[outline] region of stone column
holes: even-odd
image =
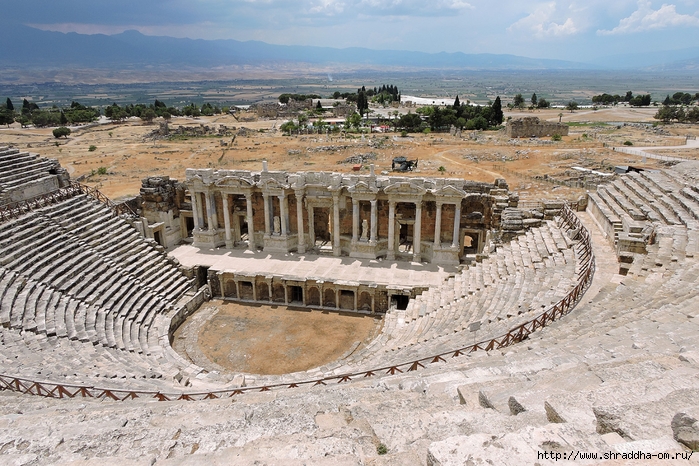
[[[263,193],[264,214],[265,228],[265,235],[266,237],[270,236],[270,214],[269,197],[267,194]]]
[[[253,217],[252,198],[252,193],[248,193],[250,194],[245,194],[246,202],[247,215],[248,235],[248,250],[255,250],[254,227]]]
[[[359,217],[359,201],[356,199],[352,199],[353,211],[352,235],[352,242],[358,242]]]
[[[229,209],[228,194],[224,192],[222,195],[222,200],[224,215],[225,239],[227,248],[232,248],[233,244],[231,230],[231,226]]]
[[[240,300],[242,299],[240,293],[240,285],[239,280],[236,279],[235,281],[236,289],[236,295],[238,300]]]
[[[280,210],[280,217],[281,231],[281,235],[285,237],[287,236],[288,214],[287,198],[286,194],[278,195]]]
[[[459,201],[455,205],[454,223],[453,236],[452,244],[452,248],[457,248],[460,242],[459,239],[460,222],[461,210],[461,205]]]
[[[378,226],[377,217],[377,200],[370,201],[371,205],[371,214],[370,237],[370,243],[375,244],[377,240],[377,230]]]
[[[297,214],[297,240],[298,244],[297,251],[301,254],[305,253],[305,236],[303,226],[303,205],[302,207],[303,194],[298,192],[295,193],[296,198]]]
[[[289,304],[288,295],[288,284],[286,283],[284,283],[284,299],[285,305],[287,305]]]
[[[309,203],[307,207],[308,213],[309,236],[309,243],[311,249],[315,247],[315,241],[314,218],[314,213],[313,206]]]
[[[336,309],[340,309],[340,296],[341,292],[339,289],[335,288],[335,293]]]
[[[211,193],[210,195],[211,217],[213,220],[213,226],[212,230],[216,231],[215,230],[219,229],[219,224],[218,220],[217,213],[215,198],[215,193]]]
[[[211,199],[212,201],[212,196],[209,192],[205,192],[205,201],[207,209],[208,231],[215,231],[215,226],[213,214],[212,204]]]
[[[436,205],[436,217],[435,224],[434,243],[434,247],[436,248],[441,246],[441,230],[442,208],[442,202],[437,200]]]
[[[340,231],[340,217],[339,219],[340,212],[339,197],[339,193],[333,195],[333,256],[341,256]]]
[[[395,260],[395,212],[396,202],[391,200],[389,201],[388,238],[388,245],[387,260]]]
[[[414,204],[416,204],[416,215],[413,234],[413,260],[417,262],[421,262],[421,227],[422,205],[422,201],[420,200]]]
[[[192,209],[192,214],[194,225],[195,231],[200,230],[201,226],[200,213],[199,204],[199,200],[197,199],[198,193],[191,191],[190,195],[191,199]]]

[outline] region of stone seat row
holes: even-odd
[[[76,208],[76,216],[82,217],[71,225],[66,224],[59,218],[53,217],[53,210],[60,212],[64,206],[53,206],[23,217],[20,221],[0,226],[6,237],[0,244],[0,264],[19,270],[29,276],[37,274],[39,278],[48,280],[56,286],[82,298],[89,292],[93,299],[98,299],[116,282],[124,275],[131,277],[133,285],[157,291],[169,301],[175,301],[191,284],[163,254],[159,252],[148,242],[141,239],[133,228],[121,219],[114,218],[106,208],[84,196],[78,196],[80,202],[88,204],[89,213],[82,213]],[[94,280],[85,280],[86,276]]]
[[[9,328],[43,334],[49,337],[54,336],[148,355],[152,353],[150,347],[153,340],[157,341],[157,330],[151,326],[157,315],[166,311],[167,304],[163,301],[151,301],[145,297],[134,300],[139,311],[134,316],[118,314],[98,305],[75,299],[42,283],[23,277],[13,271],[0,268],[0,324]]]
[[[122,273],[113,265],[100,258],[88,253],[64,238],[59,238],[50,246],[41,247],[38,254],[18,257],[3,265],[26,278],[30,277],[43,282],[70,297],[99,306],[104,306],[118,315],[125,314],[135,319],[136,304],[154,303],[160,300],[154,293],[136,281],[135,276]],[[62,260],[67,255],[70,259]],[[34,247],[42,245],[33,243]],[[164,276],[171,277],[172,273]]]
[[[406,311],[388,311],[381,335],[367,346],[344,359],[328,365],[324,369],[333,373],[340,373],[379,365],[397,363],[464,346],[477,341],[504,333],[511,328],[536,317],[547,307],[565,296],[576,285],[576,254],[572,248],[578,244],[564,239],[565,235],[552,221],[536,231],[531,231],[499,249],[493,255],[461,272],[440,286],[429,290],[413,301]],[[531,252],[543,253],[547,243],[546,257],[535,263],[528,261]],[[534,238],[541,238],[542,249],[533,246]],[[442,296],[450,301],[444,303]],[[470,285],[476,288],[469,292]]]
[[[490,406],[511,415],[509,404],[519,406],[528,411],[537,412],[577,426],[587,432],[608,428],[610,421],[627,440],[651,439],[668,430],[673,416],[684,404],[694,404],[699,391],[695,381],[699,373],[696,340],[699,295],[693,285],[699,280],[699,262],[685,261],[653,271],[649,275],[628,284],[611,284],[590,303],[577,308],[573,313],[588,316],[584,321],[572,319],[564,325],[559,323],[536,335],[528,343],[531,352],[516,352],[508,357],[508,365],[532,370],[524,377],[489,380],[482,390]],[[535,370],[555,360],[565,362],[560,369],[555,366],[538,377]],[[641,412],[653,412],[652,416],[639,423]],[[574,380],[569,388],[559,383],[568,379]],[[657,280],[661,270],[666,279]],[[493,362],[491,358],[487,363],[492,372]],[[512,397],[517,403],[507,402]],[[643,379],[642,387],[637,384]]]
[[[50,173],[50,170],[56,166],[55,162],[41,157],[35,154],[25,153],[19,153],[18,151],[0,157],[0,185],[7,189],[12,189],[17,188],[24,184],[55,175]]]
[[[32,337],[32,343],[24,346],[15,343],[23,352],[65,349],[67,342],[84,357],[88,368],[91,353],[99,352],[105,373],[118,373],[124,368],[133,367],[135,375],[154,370],[167,375],[169,382],[183,364],[169,352],[160,347],[160,327],[155,325],[157,317],[168,313],[192,284],[151,242],[141,239],[133,227],[120,218],[113,217],[106,207],[86,196],[79,195],[62,202],[27,214],[15,220],[0,225],[0,323],[10,335]],[[126,359],[122,369],[110,369],[109,362],[114,354]],[[20,361],[24,373],[32,371],[31,364]]]
[[[83,384],[133,390],[172,390],[173,380],[179,372],[172,364],[152,359],[145,359],[134,354],[98,345],[93,345],[54,336],[50,337],[39,333],[23,332],[2,327],[0,331],[0,342],[2,349],[0,360],[3,370],[18,376],[40,381],[48,381],[52,383]]]
[[[603,217],[602,222],[606,222],[615,233],[615,245],[619,240],[619,234],[624,231],[625,237],[635,241],[648,242],[651,229],[658,238],[669,237],[673,240],[663,240],[661,259],[672,259],[679,255],[691,257],[698,253],[699,241],[699,193],[690,187],[685,187],[663,172],[645,171],[638,173],[634,172],[621,176],[610,184],[599,186],[596,192],[590,194],[590,202],[594,204]],[[638,253],[645,252],[635,247],[627,251],[628,245],[623,245],[618,253],[624,262],[632,262]],[[667,246],[672,243],[672,251],[667,252]]]

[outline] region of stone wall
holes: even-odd
[[[569,129],[568,125],[561,123],[543,121],[536,117],[524,117],[508,121],[506,125],[506,133],[509,138],[549,137],[555,135],[564,136],[568,135]]]

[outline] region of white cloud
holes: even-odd
[[[474,9],[470,3],[460,0],[435,0],[431,1],[417,0],[354,0],[354,7],[363,14],[367,15],[378,14],[388,14],[404,16],[431,16],[447,14],[452,14],[467,9]]]
[[[580,28],[571,17],[559,19],[560,15],[556,16],[557,10],[557,6],[556,2],[548,2],[550,3],[541,4],[531,13],[513,24],[508,28],[508,32],[522,32],[526,34],[530,34],[537,38],[556,37],[572,35],[580,32]]]
[[[314,15],[320,14],[323,15],[334,15],[343,13],[345,9],[345,2],[332,0],[316,0],[309,5],[307,12]]]
[[[695,16],[677,13],[675,5],[664,4],[657,10],[653,10],[650,0],[638,0],[638,9],[628,17],[620,20],[619,25],[611,30],[598,30],[597,33],[601,35],[606,35],[625,34],[653,30],[664,29],[670,27],[699,27],[699,18]]]

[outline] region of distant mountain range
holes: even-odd
[[[245,65],[279,66],[304,64],[323,65],[338,64],[360,67],[388,67],[418,70],[441,69],[462,70],[581,70],[629,68],[655,70],[677,70],[696,69],[699,63],[699,48],[683,50],[599,58],[594,64],[560,60],[532,58],[503,54],[430,53],[359,48],[338,49],[326,47],[273,45],[258,41],[214,40],[197,40],[158,36],[146,36],[137,31],[127,31],[115,35],[64,33],[45,31],[21,25],[4,25],[0,30],[0,66],[27,68],[114,68],[135,67],[200,68]]]

